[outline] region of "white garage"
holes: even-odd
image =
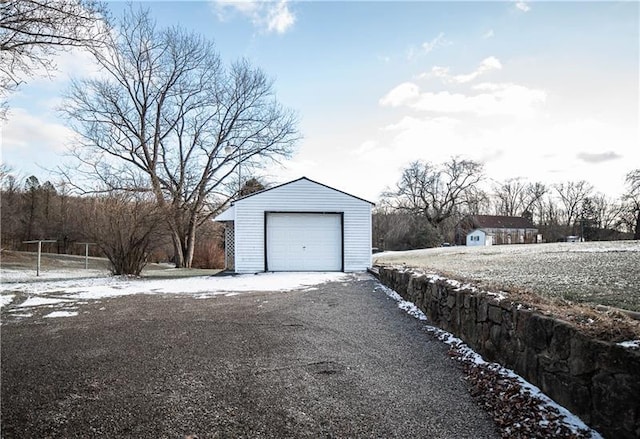
[[[373,203],[303,177],[297,180],[238,199],[224,212],[215,219],[225,223],[225,247],[227,269],[240,273],[268,271],[364,271],[371,266],[371,210]]]

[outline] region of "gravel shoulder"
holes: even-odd
[[[370,276],[359,275],[346,282],[334,282],[292,292],[256,293],[198,299],[181,295],[137,295],[93,301],[80,306],[76,317],[48,319],[39,317],[2,323],[2,437],[93,437],[180,438],[193,434],[200,438],[246,437],[283,438],[355,437],[416,438],[498,438],[493,422],[469,395],[462,372],[447,354],[447,347],[421,330],[421,323],[403,313]]]

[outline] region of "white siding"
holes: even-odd
[[[482,230],[476,229],[469,233],[466,238],[466,246],[483,246],[492,245],[492,237]]]
[[[235,268],[237,272],[246,273],[264,271],[265,212],[344,212],[344,271],[363,271],[371,266],[371,203],[332,189],[306,179],[300,179],[276,188],[239,200],[234,204],[235,210]]]

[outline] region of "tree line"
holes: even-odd
[[[542,182],[530,182],[523,179],[509,179],[505,181],[489,183],[481,163],[453,157],[444,163],[436,164],[425,161],[414,161],[404,169],[395,187],[387,189],[382,195],[373,215],[373,244],[380,250],[400,250],[431,247],[456,242],[456,226],[466,215],[488,215],[521,216],[530,219],[539,230],[546,242],[555,242],[572,234],[586,240],[640,239],[640,168],[626,174],[626,190],[619,198],[614,199],[596,191],[591,184],[583,180],[549,185]]]
[[[1,244],[3,250],[33,251],[34,247],[24,242],[39,239],[54,239],[55,243],[43,243],[43,252],[64,254],[85,254],[84,243],[90,243],[89,254],[93,256],[107,257],[111,264],[111,271],[115,274],[129,274],[138,275],[148,262],[175,262],[169,233],[160,210],[152,200],[134,193],[116,192],[81,196],[73,193],[65,184],[53,184],[48,181],[41,183],[35,175],[21,180],[4,167],[0,173]],[[223,238],[221,226],[210,221],[199,228],[199,239],[194,248],[193,268],[224,268]]]

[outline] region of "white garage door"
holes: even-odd
[[[267,255],[267,270],[272,271],[342,271],[342,218],[340,214],[295,213],[267,213]]]

